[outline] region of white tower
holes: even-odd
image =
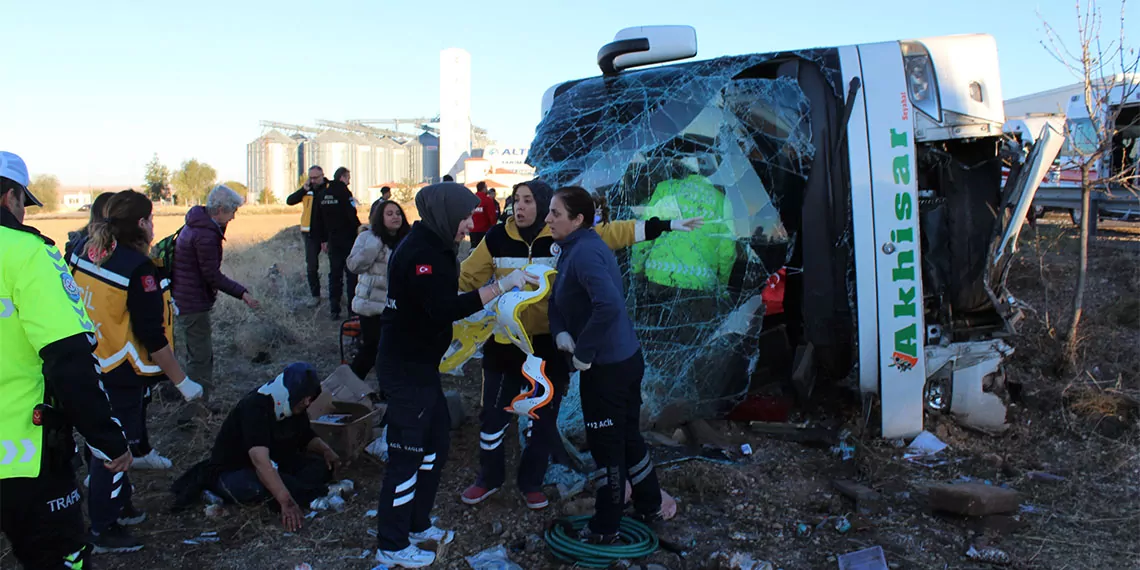
[[[440,52],[440,109],[439,176],[450,174],[454,176],[463,171],[464,160],[470,157],[471,145],[471,56],[467,51],[459,48],[449,48]]]

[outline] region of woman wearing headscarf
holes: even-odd
[[[417,546],[423,542],[449,543],[455,534],[433,526],[430,515],[448,451],[450,419],[440,380],[439,363],[452,341],[452,322],[471,316],[505,291],[537,283],[537,279],[518,270],[468,293],[459,294],[458,281],[457,244],[465,239],[473,226],[472,216],[480,200],[466,188],[452,181],[424,187],[416,196],[415,202],[420,218],[389,260],[387,307],[381,315],[381,332],[376,368],[380,388],[388,397],[387,419],[390,461],[385,473],[378,510],[378,563],[417,569],[431,564],[436,555]]]
[[[389,257],[399,243],[409,232],[410,228],[403,209],[394,201],[380,200],[372,205],[368,226],[363,226],[347,259],[348,270],[359,276],[350,309],[359,316],[362,336],[360,349],[354,358],[351,367],[356,376],[363,379],[375,364],[380,332],[380,316],[386,306],[388,286],[387,274]]]
[[[651,520],[661,517],[662,496],[655,470],[639,428],[642,378],[644,373],[644,361],[632,322],[626,309],[620,270],[610,247],[594,228],[595,201],[586,190],[576,187],[558,189],[551,201],[546,221],[553,238],[561,249],[549,312],[550,324],[558,349],[570,354],[573,367],[580,372],[580,392],[588,445],[597,465],[605,471],[605,482],[597,489],[595,514],[582,530],[581,539],[594,543],[613,544],[619,541],[619,524],[623,515],[626,480],[631,483],[634,507],[640,519]],[[691,226],[700,227],[701,221],[697,220]]]
[[[149,446],[146,424],[146,409],[151,386],[168,377],[188,401],[202,396],[202,387],[185,375],[173,354],[173,309],[168,280],[160,279],[148,254],[153,236],[152,203],[145,195],[129,190],[117,193],[107,202],[104,218],[95,220],[89,227],[89,236],[79,241],[68,261],[77,284],[85,290],[88,314],[96,326],[98,341],[95,351],[114,416],[122,425],[136,463],[142,463],[153,469],[168,469],[172,464]],[[132,537],[124,526],[142,522],[146,515],[131,504],[132,486],[128,475],[112,473],[104,467],[103,461],[89,458],[90,485],[89,508],[94,552],[129,552],[141,549],[143,544]]]
[[[553,190],[547,183],[537,179],[516,185],[512,197],[514,212],[504,223],[493,227],[462,265],[460,290],[470,291],[486,283],[493,277],[502,277],[533,262],[554,267],[560,251],[545,221]],[[498,491],[506,477],[504,443],[512,415],[504,409],[527,383],[521,371],[527,355],[502,335],[497,335],[483,346],[483,387],[480,436],[480,472],[475,482],[462,493],[461,500],[468,505],[478,504]],[[555,389],[552,401],[537,412],[538,419],[531,421],[519,466],[517,485],[528,507],[536,510],[548,507],[548,500],[541,487],[551,456],[560,457],[561,440],[557,430],[557,419],[561,398],[568,386],[570,373],[566,360],[558,351],[551,335],[546,299],[523,309],[520,320],[532,342],[536,356],[546,362],[545,372]],[[618,249],[656,238],[669,230],[688,231],[700,222],[699,218],[686,220],[608,221],[608,212],[598,211],[604,222],[597,226],[597,233],[609,248]]]

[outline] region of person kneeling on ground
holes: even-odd
[[[274,499],[280,507],[282,524],[290,532],[301,528],[304,516],[300,506],[327,494],[333,471],[340,463],[340,458],[311,428],[307,409],[322,391],[316,370],[308,363],[300,362],[289,365],[282,374],[243,397],[222,423],[210,458],[194,466],[174,484],[172,490],[176,496],[175,508],[188,506],[196,502],[203,489],[212,491],[228,502],[247,504]]]

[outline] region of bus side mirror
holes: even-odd
[[[697,52],[696,30],[690,26],[677,26],[647,26],[627,28],[620,31],[615,35],[613,42],[607,44],[600,49],[597,56],[597,62],[603,74],[608,76],[615,75],[626,69],[634,67],[680,60],[695,57]]]

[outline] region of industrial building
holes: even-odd
[[[274,201],[281,202],[303,184],[309,167],[319,164],[330,179],[337,168],[346,167],[352,173],[350,190],[360,198],[365,198],[367,188],[384,185],[394,186],[407,183],[416,184],[436,181],[438,169],[438,139],[427,133],[419,136],[361,126],[345,128],[330,127],[331,121],[320,121],[325,128],[320,128],[263,121],[264,133],[247,145],[247,183],[252,195],[261,200],[265,191],[272,195]]]

